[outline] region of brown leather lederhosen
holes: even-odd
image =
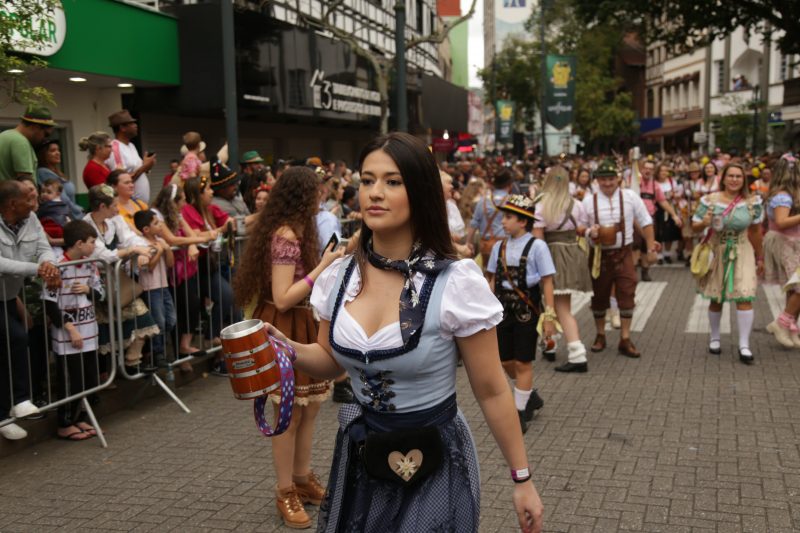
[[[601,267],[600,274],[597,279],[592,279],[593,293],[591,308],[596,316],[602,316],[609,307],[612,286],[616,288],[616,297],[620,311],[630,313],[634,307],[634,301],[637,279],[635,267],[633,263],[632,248],[630,243],[626,243],[625,218],[623,195],[622,190],[618,188],[620,203],[620,222],[616,224],[618,229],[622,234],[622,243],[620,248],[602,248]],[[599,225],[599,217],[597,193],[593,194],[594,209],[594,223]],[[593,248],[589,260],[590,269],[592,264],[595,251]]]

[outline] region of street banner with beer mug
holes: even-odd
[[[499,100],[496,102],[497,122],[497,143],[509,143],[513,141],[514,103],[513,101],[507,100]]]
[[[548,55],[546,61],[547,72],[545,88],[545,109],[547,122],[557,129],[563,129],[572,123],[574,115],[576,56]]]

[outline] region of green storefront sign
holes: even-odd
[[[496,122],[497,126],[496,133],[496,142],[501,143],[508,143],[513,142],[514,105],[514,102],[509,100],[498,100],[496,103],[496,112],[497,118]]]
[[[547,122],[557,129],[562,129],[572,124],[574,112],[576,60],[575,56],[548,55],[546,63],[547,69],[545,99],[545,112]]]
[[[163,85],[178,85],[180,81],[180,69],[177,18],[115,0],[61,0],[63,10],[57,10],[54,15],[31,23],[31,31],[44,32],[54,39],[47,39],[49,47],[45,50],[20,50],[46,57],[49,67],[59,69],[122,78],[126,80],[148,82]]]

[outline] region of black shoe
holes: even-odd
[[[537,389],[533,389],[531,395],[528,400],[524,409],[523,414],[525,418],[526,422],[528,422],[532,420],[534,416],[534,411],[542,408],[544,404],[543,400],[538,394]]]
[[[527,432],[528,428],[528,422],[525,418],[525,414],[524,411],[519,411],[518,409],[518,415],[521,428],[523,435]]]
[[[664,263],[668,264],[672,264],[672,260],[671,257],[667,256],[665,256],[664,261]]]
[[[685,255],[683,251],[679,251],[678,253],[677,251],[677,259],[679,262],[683,262],[688,260]]]
[[[584,362],[578,363],[567,362],[562,365],[555,368],[555,371],[562,372],[573,372],[584,373],[588,372],[588,363]]]
[[[713,347],[712,346],[710,342],[708,350],[710,354],[716,355],[720,355],[721,353],[721,346],[717,346]],[[716,342],[719,343],[719,341]]]
[[[554,351],[542,351],[543,355],[546,360],[550,362],[555,362],[556,358],[556,352]]]
[[[355,400],[353,393],[350,386],[350,382],[349,378],[343,381],[334,383],[334,389],[332,398],[334,402],[339,403],[353,403]]]
[[[754,357],[751,353],[751,355],[746,355],[742,353],[742,349],[740,347],[739,352],[739,357],[741,362],[747,365],[752,365],[754,362]]]
[[[641,281],[644,282],[650,282],[653,280],[652,279],[649,273],[649,269],[642,268],[641,271]]]

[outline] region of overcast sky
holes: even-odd
[[[469,83],[471,87],[480,87],[481,83],[477,75],[477,70],[483,67],[483,51],[484,47],[483,40],[483,4],[484,0],[478,0],[476,4],[476,12],[469,21],[468,61],[469,67]],[[461,0],[462,13],[468,12],[472,0]]]

